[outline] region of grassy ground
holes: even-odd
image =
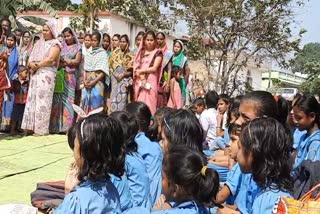
[[[41,137],[32,137],[32,136],[20,138],[5,137],[4,135],[0,135],[0,204],[13,203],[17,203],[30,204],[30,193],[36,189],[36,183],[40,182],[64,180],[66,173],[72,157],[72,151],[69,149],[66,136],[62,135],[52,135]]]

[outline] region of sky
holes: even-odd
[[[303,28],[307,30],[302,39],[302,45],[312,42],[320,42],[320,0],[308,0],[310,1],[305,0],[306,2],[304,7],[302,8],[298,8],[295,10],[296,16],[297,25],[292,27],[296,30],[297,33],[301,28]],[[176,27],[176,32],[178,36],[184,35],[187,34],[186,24],[183,22],[179,22]],[[79,3],[83,0],[70,0],[75,3]]]

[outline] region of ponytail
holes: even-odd
[[[168,154],[164,159],[163,165],[164,171],[169,181],[169,185],[178,185],[181,189],[181,193],[187,194],[185,196],[185,198],[182,194],[181,198],[172,198],[172,200],[177,201],[181,201],[189,199],[194,200],[201,204],[208,204],[214,201],[219,189],[219,176],[217,172],[213,169],[207,168],[207,161],[205,156],[198,151],[188,147],[182,145],[178,145],[171,149]]]

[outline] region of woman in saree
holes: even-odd
[[[109,58],[111,54],[111,38],[109,34],[105,33],[103,35],[103,43],[102,45],[105,51],[107,52]]]
[[[84,68],[85,72],[84,77],[84,87],[82,90],[82,94],[80,107],[83,109],[86,114],[96,109],[101,107],[105,107],[105,89],[106,85],[105,80],[109,75],[109,68],[108,57],[106,51],[102,47],[102,36],[99,31],[92,34],[92,51],[86,55],[85,60]]]
[[[27,31],[23,32],[20,43],[19,50],[18,48],[19,54],[19,65],[27,66],[28,61],[32,50],[33,48],[33,37],[31,32],[30,31]]]
[[[136,55],[139,49],[140,45],[143,40],[145,33],[146,32],[141,31],[136,35],[135,40],[135,48],[131,51]]]
[[[42,34],[34,46],[29,59],[28,66],[30,74],[30,82],[26,105],[21,127],[29,134],[33,133],[36,135],[45,135],[49,134],[49,128],[53,97],[57,69],[59,65],[61,47],[59,42],[57,39],[56,25],[49,21],[43,26]]]
[[[182,77],[179,81],[180,88],[182,93],[183,104],[185,104],[187,95],[186,88],[186,87],[188,83],[190,73],[189,62],[187,58],[183,53],[184,49],[184,45],[182,41],[180,40],[175,40],[174,43],[173,51],[174,53],[172,59],[172,65],[175,66],[179,66],[183,71],[183,79]]]
[[[112,86],[111,87],[111,96],[110,111],[113,112],[118,111],[122,111],[125,107],[127,103],[128,99],[128,87],[132,85],[133,61],[134,57],[132,52],[130,52],[129,45],[130,47],[129,39],[127,35],[122,35],[120,39],[120,47],[114,50],[111,55],[109,60],[110,64],[111,82]]]
[[[62,93],[54,93],[53,100],[50,125],[50,133],[66,133],[69,128],[73,125],[74,121],[75,114],[72,106],[75,102],[75,94],[77,81],[79,74],[79,66],[81,62],[82,57],[81,50],[81,46],[74,31],[70,27],[66,27],[62,32],[64,38],[62,44],[61,54],[60,57],[59,72],[63,71],[64,75],[64,79],[62,80],[64,83],[64,89]]]
[[[155,33],[152,31],[146,32],[146,34],[141,44],[138,52],[135,59],[134,64],[134,72],[135,84],[134,88],[135,98],[136,101],[141,101],[147,104],[153,116],[155,114],[157,107],[158,87],[159,83],[159,79],[162,62],[162,51],[157,48],[156,37]]]
[[[2,108],[4,100],[4,94],[6,89],[10,88],[10,82],[7,74],[8,56],[6,50],[7,50],[6,47],[4,39],[4,37],[2,37],[2,29],[0,26],[0,121],[1,123],[1,118]]]
[[[171,76],[171,71],[172,65],[171,61],[173,54],[173,52],[169,50],[168,46],[167,46],[165,34],[162,32],[158,32],[156,36],[159,49],[161,50],[163,55],[162,66],[160,76],[160,80],[158,92],[158,104],[157,106],[158,108],[166,106],[169,98],[169,84]]]
[[[16,38],[14,34],[10,33],[9,33],[6,38],[7,51],[8,59],[8,68],[7,72],[8,76],[10,82],[14,80],[15,79],[18,72],[18,68],[19,56],[18,51],[16,47]],[[7,132],[10,131],[11,118],[13,110],[14,100],[14,92],[9,91],[11,90],[6,90],[5,93],[6,98],[4,102],[3,103],[2,118],[0,130]]]

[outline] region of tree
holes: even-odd
[[[302,5],[302,2],[295,0],[266,0],[264,1],[258,0],[178,0],[178,3],[182,5],[182,9],[175,8],[175,14],[188,22],[191,35],[212,40],[213,44],[205,49],[202,55],[209,60],[209,68],[216,67],[216,71],[218,75],[217,81],[223,82],[220,86],[222,94],[228,92],[228,82],[234,82],[232,78],[237,78],[239,72],[246,67],[249,63],[253,63],[260,67],[266,57],[274,59],[280,66],[284,67],[288,66],[287,55],[299,50],[300,39],[305,30],[300,31],[299,35],[294,38],[290,28],[294,22],[293,11],[293,7]]]
[[[58,0],[60,1],[54,0],[46,0],[46,3],[50,3],[51,7],[58,11],[59,10],[76,10],[78,7],[78,5],[71,2],[71,0]],[[34,5],[26,7],[26,10],[31,10],[35,11],[39,10],[39,7],[37,5]]]
[[[43,0],[1,0],[0,3],[0,14],[5,17],[9,17],[12,22],[12,23],[14,29],[20,23],[14,18],[16,18],[17,12],[21,12],[26,11],[28,7],[32,7],[34,6],[41,10],[48,12],[51,16],[56,17],[56,9],[52,8],[50,4]]]
[[[318,78],[310,79],[309,79],[303,83],[302,83],[300,87],[300,91],[304,93],[310,93],[316,95],[318,95],[320,98],[320,78],[316,77]]]
[[[291,61],[292,65],[292,70],[295,72],[300,72],[306,74],[308,74],[310,80],[311,79],[318,78],[320,74],[320,43],[310,43],[305,45],[301,51],[296,54],[295,58]]]

